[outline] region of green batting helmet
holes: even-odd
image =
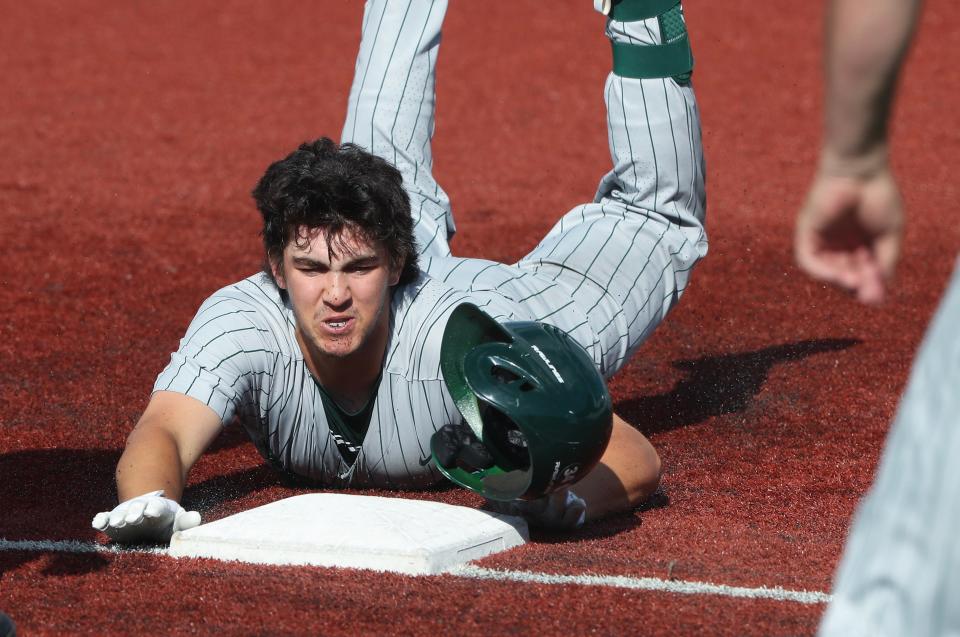
[[[612,403],[606,384],[586,351],[563,330],[541,322],[498,322],[470,303],[455,308],[444,331],[441,349],[441,368],[446,385],[466,423],[494,459],[493,467],[469,470],[459,466],[444,467],[437,460],[437,436],[430,442],[433,458],[440,471],[450,480],[493,500],[535,499],[578,481],[596,465],[607,447],[612,429]]]

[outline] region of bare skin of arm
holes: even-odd
[[[116,480],[120,502],[163,488],[166,497],[179,502],[189,471],[222,428],[219,416],[205,404],[188,396],[172,392],[155,392],[134,429],[128,437],[125,449],[116,468]]]
[[[600,519],[609,514],[630,510],[641,504],[656,490],[660,480],[661,462],[655,449],[646,437],[614,413],[612,435],[607,448],[598,465],[584,478],[573,487],[573,491],[587,503],[586,520]]]
[[[919,14],[920,0],[833,0],[827,21],[825,134],[819,167],[797,219],[794,245],[797,262],[810,276],[851,291],[865,304],[882,302],[899,256],[903,224],[903,208],[898,189],[888,164],[887,125],[895,91],[897,77]]]

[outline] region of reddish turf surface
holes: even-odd
[[[94,541],[89,519],[113,503],[112,467],[153,381],[199,303],[210,292],[259,268],[258,221],[247,193],[265,165],[304,139],[339,132],[359,34],[360,3],[220,2],[113,3],[85,0],[72,3],[0,2],[0,53],[7,99],[0,115],[0,300],[5,311],[0,333],[0,538]],[[665,461],[664,496],[655,507],[596,525],[571,538],[546,538],[481,564],[532,571],[672,577],[736,585],[828,589],[850,513],[867,486],[911,358],[960,244],[956,223],[943,224],[958,197],[951,170],[960,144],[960,133],[948,124],[957,106],[958,9],[946,0],[929,0],[896,117],[894,161],[912,217],[894,298],[881,309],[866,309],[803,278],[791,263],[789,229],[814,161],[819,130],[819,3],[688,0],[686,9],[694,46],[708,164],[710,253],[680,306],[612,385],[618,410],[650,436]],[[822,607],[627,591],[239,566],[147,556],[88,556],[0,552],[0,603],[28,634],[221,632],[225,634],[496,632],[770,635],[812,633]],[[586,0],[555,3],[458,0],[450,8],[440,64],[436,172],[453,199],[460,233],[453,246],[458,254],[513,260],[531,246],[561,212],[590,197],[608,161],[600,90],[609,62],[601,21]],[[186,497],[208,520],[293,493],[266,470],[245,440],[230,434],[196,468]],[[471,493],[447,490],[413,496],[476,505]]]

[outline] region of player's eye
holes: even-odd
[[[378,264],[375,262],[362,262],[360,263],[352,264],[346,268],[346,272],[357,273],[365,273],[370,272],[376,269]]]

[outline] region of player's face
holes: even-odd
[[[369,242],[347,228],[334,244],[333,255],[329,250],[324,230],[303,228],[299,235],[301,240],[288,243],[283,252],[282,269],[273,264],[273,273],[279,285],[287,291],[296,317],[299,338],[304,352],[317,368],[352,356],[371,357],[379,366],[388,340],[391,287],[397,284],[401,272],[391,266],[388,252],[382,244]]]

